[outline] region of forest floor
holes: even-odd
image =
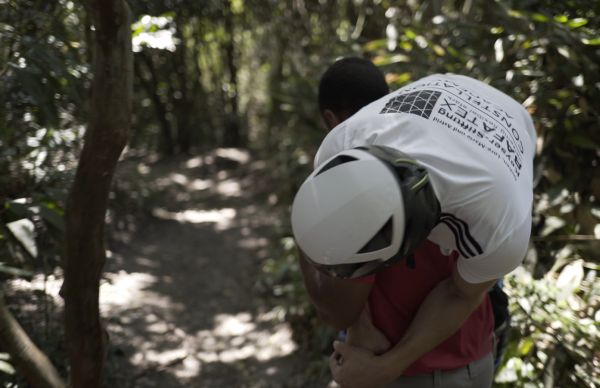
[[[101,289],[101,309],[110,337],[107,367],[107,386],[116,388],[151,387],[325,387],[330,381],[316,378],[306,372],[316,360],[293,341],[291,329],[275,299],[257,286],[262,264],[273,252],[271,245],[282,222],[275,209],[276,198],[269,186],[264,162],[252,160],[246,151],[235,149],[219,149],[204,155],[158,161],[147,157],[127,157],[119,166],[107,229],[109,256]],[[46,280],[46,292],[57,295],[60,279],[51,277]]]

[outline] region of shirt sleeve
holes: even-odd
[[[347,149],[345,144],[346,138],[346,129],[348,123],[344,122],[339,125],[330,131],[321,144],[315,156],[314,163],[314,168],[316,168],[330,158],[338,153]]]
[[[470,283],[481,283],[502,277],[512,271],[521,264],[527,251],[530,237],[531,227],[531,218],[526,216],[526,220],[491,253],[469,258],[459,257],[457,264],[458,272],[463,279]]]

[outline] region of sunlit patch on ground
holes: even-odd
[[[189,192],[202,191],[210,189],[217,193],[226,197],[239,197],[242,193],[241,186],[238,180],[234,179],[226,179],[226,176],[217,176],[220,180],[202,179],[193,179],[181,173],[172,173],[164,177],[157,178],[155,182],[156,182],[157,187],[164,189],[172,186],[175,184],[184,187]]]
[[[179,379],[183,380],[198,377],[202,372],[203,365],[214,363],[230,364],[250,359],[262,362],[289,355],[297,349],[297,345],[293,342],[291,330],[287,324],[281,322],[277,309],[255,316],[248,312],[242,312],[235,314],[218,314],[214,316],[212,328],[193,332],[177,326],[177,317],[178,311],[183,311],[185,307],[166,297],[146,289],[158,280],[151,275],[139,273],[126,273],[122,271],[110,276],[110,280],[102,285],[101,290],[102,308],[106,316],[117,316],[119,325],[111,325],[112,332],[118,334],[126,334],[136,350],[129,359],[132,364],[143,369],[159,370],[167,368]],[[127,326],[132,325],[136,319],[144,322],[144,333],[123,333]],[[165,342],[155,341],[151,338],[169,338],[167,347]],[[132,314],[135,310],[140,312]]]
[[[215,327],[210,330],[199,331],[196,336],[199,346],[202,350],[195,355],[204,362],[220,361],[225,363],[229,363],[253,357],[260,361],[265,361],[275,357],[281,357],[290,354],[298,348],[292,339],[292,334],[288,326],[284,324],[279,324],[272,326],[267,330],[257,328],[257,323],[265,320],[264,316],[260,316],[254,322],[251,314],[243,312],[234,315],[220,314],[215,317]]]
[[[251,160],[248,151],[222,148],[200,156],[162,162],[148,157],[122,162],[115,185],[117,194],[110,197],[117,206],[108,213],[107,261],[100,288],[100,308],[103,322],[109,334],[106,375],[111,387],[229,387],[256,388],[291,386],[323,386],[306,384],[309,356],[293,342],[291,327],[285,322],[283,309],[264,297],[263,290],[256,286],[262,262],[270,253],[270,234],[281,221],[279,214],[271,212],[267,199],[271,189],[256,179],[256,172],[265,168],[263,162]],[[63,300],[58,294],[62,283],[62,275],[47,277],[37,276],[32,282],[14,281],[11,286],[24,289],[22,294],[41,295],[43,290],[55,300],[56,322],[61,322]],[[21,308],[24,312],[38,311],[36,319],[43,318],[39,300]]]
[[[62,276],[58,276],[50,273],[45,280],[43,275],[35,275],[31,280],[19,279],[19,278],[10,280],[6,282],[6,287],[16,291],[25,291],[29,293],[37,291],[45,292],[46,295],[54,299],[54,303],[62,305],[62,298],[58,295],[63,282]]]
[[[261,387],[279,386],[276,381],[301,378],[303,367],[297,363],[299,349],[293,340],[290,326],[284,322],[281,308],[258,308],[266,303],[254,303],[259,296],[252,288],[260,259],[267,256],[269,239],[259,231],[263,224],[272,227],[276,221],[251,197],[257,183],[246,180],[247,173],[239,167],[254,168],[247,151],[234,149],[218,149],[207,154],[186,159],[174,166],[158,164],[137,165],[137,173],[143,175],[164,201],[152,203],[152,219],[148,225],[138,225],[139,231],[131,241],[126,242],[127,250],[117,250],[114,261],[123,265],[107,277],[102,289],[102,313],[109,318],[109,331],[134,370],[135,386],[228,386]],[[243,260],[244,265],[236,268],[236,260]],[[161,220],[177,221],[176,225]]]
[[[219,157],[229,159],[237,162],[241,164],[245,164],[249,162],[250,158],[248,151],[235,148],[219,148],[215,150],[215,154]]]
[[[158,281],[155,276],[145,273],[128,273],[124,271],[120,271],[117,273],[110,273],[106,275],[106,281],[102,282],[100,289],[100,299],[103,309],[110,311],[111,308],[118,307],[123,307],[132,308],[150,304],[159,307],[172,309],[176,307],[175,303],[167,298],[157,294],[152,293],[146,289]]]
[[[194,210],[190,209],[178,212],[171,212],[161,208],[156,208],[152,210],[152,214],[159,219],[174,220],[183,223],[191,223],[195,224],[200,223],[215,223],[218,230],[223,230],[228,228],[235,217],[237,213],[235,209],[230,208],[207,210]]]
[[[240,183],[236,180],[232,180],[230,179],[217,183],[216,187],[216,191],[220,194],[224,196],[231,197],[236,197],[241,195],[241,188]]]

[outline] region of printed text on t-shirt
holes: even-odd
[[[395,97],[396,102],[403,95],[414,95],[416,91],[432,94],[436,96],[431,114],[425,117],[450,130],[482,148],[490,154],[501,160],[516,181],[520,175],[522,167],[524,154],[524,146],[521,137],[523,130],[517,127],[516,121],[505,109],[482,97],[470,90],[450,80],[437,78],[400,90],[401,94]]]

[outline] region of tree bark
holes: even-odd
[[[285,34],[281,33],[279,26],[275,25],[274,28],[273,39],[275,50],[272,50],[272,55],[270,59],[271,63],[271,70],[269,74],[268,85],[267,83],[269,100],[268,107],[265,142],[265,150],[269,155],[276,149],[281,140],[279,131],[282,120],[281,99],[281,86],[284,82],[283,70],[287,53],[287,49],[289,37]]]
[[[140,61],[135,61],[135,68],[142,85],[152,102],[155,109],[156,118],[160,125],[163,140],[161,150],[165,155],[170,156],[175,155],[175,148],[173,138],[173,132],[171,124],[167,117],[167,108],[162,101],[160,96],[157,91],[160,80],[159,80],[151,57],[141,51],[138,55],[138,57],[145,65],[150,75],[150,81],[145,78],[142,70]]]
[[[170,93],[170,98],[173,99],[173,106],[176,113],[175,117],[177,125],[177,143],[181,153],[188,155],[190,151],[192,139],[192,129],[190,125],[190,119],[193,114],[194,107],[192,98],[193,94],[189,92],[196,81],[189,82],[188,75],[188,65],[187,38],[184,34],[183,29],[188,21],[180,11],[175,18],[175,36],[181,43],[173,54],[174,73],[178,82],[170,82],[169,86],[178,85],[180,94],[179,98],[175,98],[175,92]],[[200,77],[200,73],[195,76]]]
[[[91,89],[90,117],[75,178],[67,200],[66,213],[66,241],[64,263],[64,282],[60,291],[65,300],[65,319],[66,345],[71,367],[70,383],[73,388],[96,388],[101,386],[105,354],[105,334],[100,320],[99,303],[99,290],[100,278],[105,260],[104,233],[104,223],[110,186],[119,156],[127,142],[131,119],[132,63],[130,12],[125,0],[89,0],[86,5],[95,29],[93,44],[93,79]]]
[[[231,0],[225,1],[224,14],[224,19],[225,29],[227,36],[224,46],[225,56],[229,81],[228,101],[229,111],[226,117],[224,143],[224,145],[236,147],[242,145],[242,140],[241,127],[239,119],[238,94],[238,89],[237,68],[235,54],[235,30],[234,15],[231,8]]]
[[[66,385],[55,368],[46,356],[31,340],[7,308],[4,299],[4,295],[0,293],[0,348],[10,354],[12,361],[17,369],[34,388],[64,388]]]

